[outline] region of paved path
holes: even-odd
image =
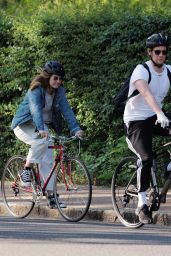
[[[49,255],[58,256],[60,255],[65,256],[115,256],[131,256],[135,255],[142,256],[170,256],[171,248],[171,226],[146,225],[139,229],[129,229],[118,223],[109,223],[97,221],[90,221],[84,220],[77,223],[71,223],[61,220],[42,218],[38,219],[34,218],[16,219],[9,217],[0,217],[0,247],[2,256],[33,256],[38,255],[45,256]]]

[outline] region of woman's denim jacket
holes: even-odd
[[[20,125],[32,119],[35,124],[37,130],[44,130],[43,112],[42,109],[44,108],[45,104],[45,95],[46,89],[44,89],[44,88],[40,86],[32,90],[29,89],[24,98],[24,99],[20,105],[12,121],[11,129],[12,128],[13,129],[19,125]],[[74,133],[81,129],[72,110],[68,102],[66,97],[65,92],[66,91],[63,86],[61,86],[57,89],[56,89],[54,98],[52,106],[52,125],[55,131],[59,134],[61,131],[61,114],[62,114],[67,123],[70,130],[71,134],[76,134]]]

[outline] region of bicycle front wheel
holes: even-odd
[[[90,176],[88,171],[85,165],[78,159],[74,157],[69,157],[61,163],[58,167],[55,183],[55,189],[54,193],[55,195],[56,201],[60,214],[67,220],[73,222],[79,221],[84,218],[89,208],[91,202],[92,192],[92,188]]]
[[[135,213],[138,203],[137,181],[137,158],[133,157],[127,157],[121,161],[113,175],[112,180],[111,190],[112,194],[112,198],[114,209],[117,215],[117,216],[123,225],[130,228],[138,228],[142,226],[143,225],[139,220],[138,216]]]
[[[11,214],[15,217],[19,218],[23,218],[27,216],[32,210],[34,206],[33,195],[31,187],[27,188],[21,186],[21,184],[20,175],[23,169],[25,162],[25,158],[21,156],[12,156],[8,161],[5,166],[2,177],[1,186],[3,199],[6,206],[10,214]]]

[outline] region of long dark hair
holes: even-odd
[[[34,78],[30,84],[30,89],[33,90],[39,86],[41,86],[45,88],[50,89],[49,81],[51,74],[46,73],[48,72],[42,71],[41,73]]]

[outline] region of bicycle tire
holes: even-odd
[[[55,185],[54,190],[55,197],[59,212],[67,221],[73,222],[77,222],[84,218],[89,209],[90,203],[91,205],[92,191],[91,179],[87,169],[83,162],[79,159],[74,157],[67,157],[67,159],[63,162],[65,177],[62,175],[61,168],[62,168],[61,164],[58,166]],[[62,208],[65,204],[66,208]]]
[[[17,218],[23,218],[29,215],[33,208],[35,204],[33,197],[32,188],[25,188],[21,186],[20,177],[20,173],[23,169],[25,162],[25,158],[22,156],[17,155],[12,157],[7,161],[7,162],[4,168],[2,176],[1,187],[3,199],[9,213],[13,216]]]
[[[138,202],[137,183],[137,158],[135,157],[127,157],[121,161],[117,167],[113,175],[111,187],[112,197],[113,206],[118,218],[123,225],[130,228],[138,228],[140,227],[144,224],[140,222],[138,217],[135,213],[135,211],[137,207]]]

